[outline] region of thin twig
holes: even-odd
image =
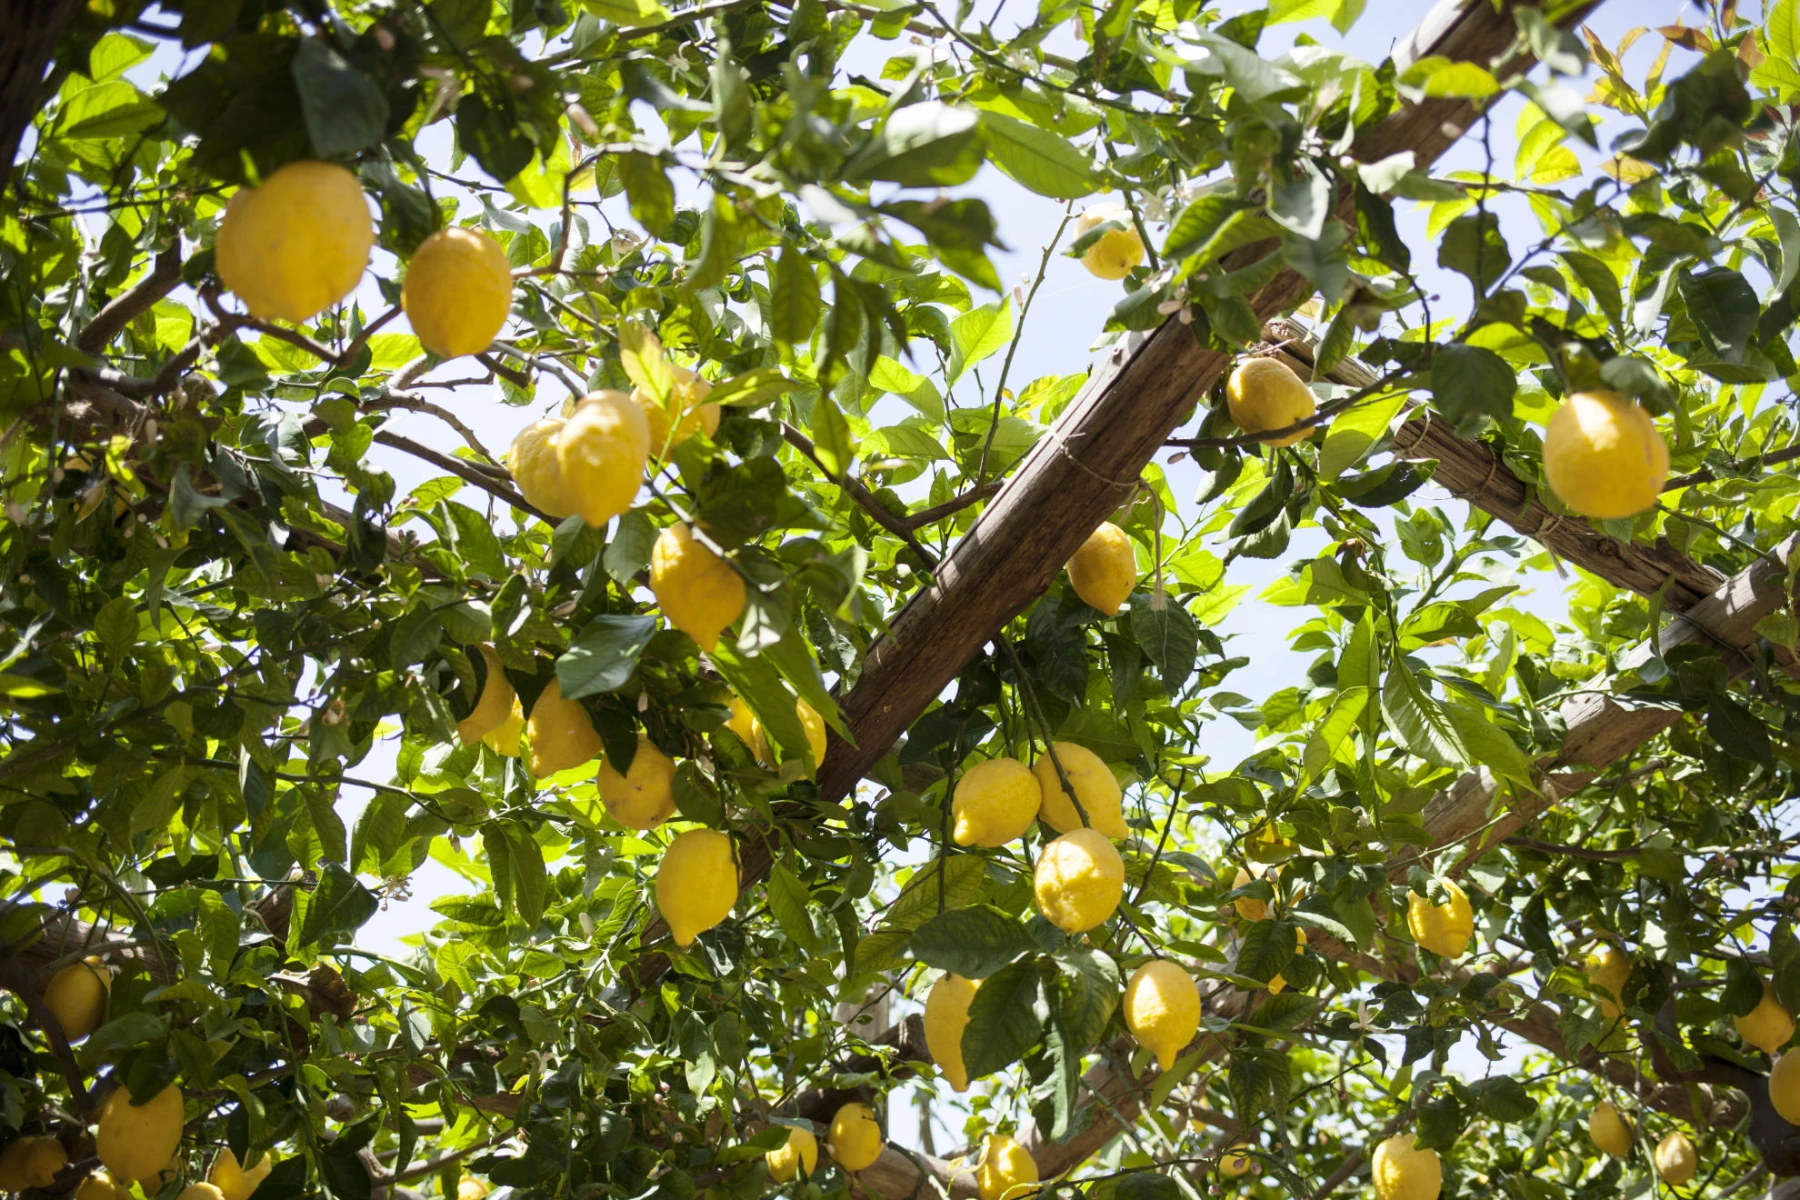
[[[930,525],[998,492],[1002,485],[995,480],[969,488],[962,493],[939,504],[910,515],[904,520],[909,529],[916,529]]]
[[[1014,331],[995,390],[989,429],[985,438],[976,476],[977,485],[986,482],[990,453],[997,433],[1007,379],[1025,328],[1025,320],[1035,296],[1045,280],[1048,264],[1071,218],[1069,205],[1065,205],[1064,214],[1056,230],[1044,247],[1035,278],[1021,305],[1014,324]]]
[[[452,473],[474,486],[522,511],[528,512],[554,526],[560,523],[529,503],[511,487],[483,471],[476,465],[440,452],[385,429],[374,432],[374,441],[403,451]]]
[[[782,422],[783,438],[815,464],[827,477],[847,494],[879,524],[905,542],[934,571],[938,562],[937,557],[919,542],[904,518],[889,511],[859,482],[847,475],[841,477],[833,474],[819,457],[811,439],[787,422]]]

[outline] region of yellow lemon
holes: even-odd
[[[1800,1051],[1790,1051],[1780,1055],[1773,1064],[1768,1079],[1768,1086],[1770,1098],[1778,1113],[1791,1124],[1800,1124]]]
[[[1201,1013],[1196,982],[1181,966],[1169,960],[1153,960],[1140,966],[1129,979],[1123,997],[1123,1014],[1127,1027],[1138,1044],[1154,1053],[1160,1069],[1166,1071],[1172,1068],[1178,1055],[1195,1036]]]
[[[713,829],[695,829],[677,835],[663,853],[655,879],[655,901],[678,946],[688,947],[699,934],[720,924],[729,914],[738,897],[739,871],[730,837]]]
[[[1042,797],[1040,785],[1032,771],[1015,759],[1002,757],[982,762],[966,771],[957,782],[952,807],[954,820],[953,837],[957,845],[1001,846],[1023,835],[1038,815]]]
[[[1256,831],[1244,843],[1245,854],[1253,862],[1266,864],[1281,863],[1293,857],[1299,848],[1294,840],[1281,836],[1272,818],[1263,822]]]
[[[703,651],[713,651],[721,633],[737,619],[747,603],[744,581],[730,563],[694,537],[691,529],[683,523],[665,528],[653,548],[650,567],[650,586],[660,608],[671,624],[694,639]]]
[[[1609,1101],[1601,1101],[1591,1110],[1588,1122],[1588,1134],[1595,1146],[1608,1155],[1621,1159],[1628,1157],[1633,1137],[1632,1127]]]
[[[853,1172],[867,1168],[879,1158],[884,1144],[881,1128],[872,1110],[866,1105],[859,1103],[848,1103],[839,1108],[833,1118],[828,1136],[828,1147],[833,1159],[846,1171]]]
[[[642,412],[623,392],[604,390],[587,396],[576,406],[554,441],[563,488],[586,524],[600,528],[617,515],[629,509],[641,485],[649,450],[650,432]]]
[[[1144,246],[1129,210],[1125,206],[1111,203],[1091,206],[1081,213],[1075,224],[1074,236],[1077,240],[1110,221],[1122,227],[1105,232],[1083,251],[1081,260],[1090,273],[1102,279],[1119,281],[1142,262],[1145,256]]]
[[[526,721],[520,702],[515,694],[509,714],[502,723],[483,737],[483,743],[497,754],[507,757],[519,757],[520,743]]]
[[[468,716],[457,723],[456,729],[461,742],[466,745],[482,740],[505,723],[517,701],[516,692],[507,678],[497,654],[490,644],[482,644],[479,648],[481,658],[485,665],[485,674],[477,703]]]
[[[225,1200],[247,1200],[272,1170],[273,1162],[268,1154],[260,1155],[249,1169],[242,1168],[235,1153],[227,1145],[214,1159],[207,1174],[207,1182],[215,1185]]]
[[[758,719],[743,699],[733,693],[729,702],[732,715],[725,727],[733,732],[752,752],[758,762],[769,763],[771,758],[766,736]]]
[[[1086,814],[1088,826],[1110,838],[1125,839],[1130,832],[1122,816],[1122,791],[1110,769],[1095,753],[1077,744],[1059,741],[1052,744],[1055,759],[1047,752],[1034,762],[1032,769],[1041,791],[1040,819],[1060,833],[1068,833],[1083,827],[1082,820],[1056,769],[1059,762]]]
[[[609,815],[628,828],[647,831],[675,813],[672,785],[676,770],[675,763],[655,746],[646,735],[640,732],[635,753],[625,775],[621,775],[603,757],[596,776],[597,789]]]
[[[511,309],[513,287],[511,268],[505,249],[492,237],[477,229],[451,226],[431,234],[420,243],[409,261],[400,302],[423,346],[442,359],[477,353],[487,349],[502,329]]]
[[[1132,593],[1138,577],[1136,557],[1130,538],[1121,528],[1110,522],[1102,522],[1065,565],[1072,586],[1082,601],[1106,616],[1114,616]]]
[[[1239,897],[1233,901],[1233,907],[1241,919],[1252,921],[1261,921],[1268,917],[1268,902],[1256,897]],[[1266,874],[1272,877],[1273,871],[1253,873],[1245,868],[1241,867],[1237,870],[1232,886],[1234,890],[1241,888],[1252,882],[1261,875]]]
[[[769,1175],[774,1182],[783,1183],[793,1181],[802,1170],[809,1177],[815,1172],[818,1155],[817,1139],[812,1131],[795,1127],[789,1129],[787,1142],[781,1147],[766,1154],[765,1159]]]
[[[1473,917],[1471,905],[1464,891],[1454,882],[1445,879],[1443,886],[1450,897],[1445,905],[1434,905],[1425,897],[1409,891],[1407,921],[1409,931],[1417,944],[1443,957],[1455,959],[1465,952],[1473,930]]]
[[[1039,911],[1055,926],[1069,933],[1080,933],[1104,923],[1115,911],[1123,896],[1124,864],[1117,850],[1104,835],[1092,829],[1076,829],[1046,844],[1040,855],[1034,872],[1034,893]]]
[[[128,1188],[118,1186],[108,1173],[103,1169],[94,1171],[82,1180],[75,1194],[75,1200],[131,1200],[131,1194]],[[0,1188],[6,1188],[5,1182],[0,1182]]]
[[[796,698],[796,714],[802,726],[814,765],[822,763],[827,748],[826,727],[823,717],[803,699]]]
[[[50,1136],[27,1136],[17,1137],[0,1152],[0,1189],[16,1193],[31,1188],[48,1188],[56,1176],[68,1163],[66,1152],[58,1139]]]
[[[1034,1158],[1026,1148],[1009,1136],[991,1133],[985,1140],[981,1160],[977,1170],[977,1187],[979,1200],[1017,1200],[1035,1192],[1039,1174]]]
[[[1219,1161],[1219,1170],[1223,1175],[1234,1178],[1244,1176],[1251,1168],[1254,1161],[1250,1154],[1243,1148],[1244,1144],[1240,1142],[1227,1149]]]
[[[1654,1148],[1652,1156],[1653,1164],[1659,1176],[1666,1182],[1674,1186],[1684,1185],[1694,1176],[1698,1163],[1696,1151],[1690,1140],[1680,1130],[1671,1130]]]
[[[1283,975],[1277,974],[1268,982],[1267,989],[1271,995],[1278,995],[1285,990],[1287,984]],[[1306,936],[1303,928],[1296,928],[1296,952],[1304,951],[1306,943]]]
[[[44,987],[43,998],[69,1043],[77,1042],[91,1035],[104,1020],[112,972],[96,955],[58,970]]]
[[[178,1086],[171,1084],[142,1105],[133,1105],[130,1090],[122,1084],[109,1096],[101,1112],[96,1133],[96,1154],[117,1182],[149,1180],[168,1167],[180,1144],[183,1128],[183,1094]]]
[[[961,1040],[969,1019],[969,1009],[980,983],[952,974],[944,974],[933,986],[924,1006],[923,1023],[927,1047],[932,1058],[954,1090],[959,1093],[966,1091],[969,1081],[962,1055]]]
[[[1228,411],[1233,421],[1247,434],[1283,429],[1317,413],[1317,399],[1314,393],[1286,364],[1275,358],[1258,357],[1243,360],[1234,369],[1228,381],[1226,392]],[[1264,439],[1267,445],[1277,447],[1290,446],[1309,437],[1313,429],[1309,427],[1283,437]]]
[[[603,745],[586,710],[579,701],[564,699],[559,680],[553,678],[540,694],[531,711],[526,725],[530,743],[528,767],[532,776],[539,780],[590,761],[603,752]]]
[[[1553,493],[1571,510],[1588,518],[1605,519],[1630,517],[1655,505],[1667,476],[1670,461],[1666,443],[1646,410],[1608,390],[1570,394],[1551,418],[1544,437],[1543,460],[1546,479]]]
[[[187,1185],[178,1195],[177,1200],[224,1200],[223,1191],[214,1184],[206,1182],[197,1182]]]
[[[483,1180],[469,1175],[463,1175],[458,1179],[457,1190],[457,1200],[485,1200],[489,1193],[489,1187]]]
[[[557,439],[565,423],[562,417],[539,420],[516,434],[504,462],[524,499],[535,508],[558,521],[576,513],[577,501],[565,484],[557,452]]]
[[[1590,986],[1597,994],[1595,998],[1602,1015],[1610,1020],[1619,1018],[1623,1011],[1620,1002],[1625,984],[1633,970],[1631,957],[1612,944],[1602,944],[1589,956],[1587,977]]]
[[[355,288],[367,266],[375,235],[368,202],[357,177],[339,165],[303,160],[279,168],[255,188],[240,188],[230,201],[217,229],[214,265],[223,284],[241,298],[253,317],[302,323],[345,297]]]
[[[661,402],[641,388],[635,388],[630,396],[644,413],[651,432],[651,456],[659,457],[697,432],[703,431],[709,438],[716,433],[721,419],[721,406],[704,400],[713,385],[691,369],[677,365],[672,367],[676,382],[666,401]],[[676,413],[681,414],[679,422],[674,424],[671,438],[671,426]]]
[[[1793,1017],[1777,999],[1771,986],[1764,981],[1762,996],[1757,1006],[1747,1015],[1733,1018],[1733,1022],[1742,1040],[1767,1054],[1776,1054],[1792,1037],[1796,1028]]]
[[[1441,1189],[1441,1164],[1438,1154],[1433,1150],[1417,1148],[1415,1135],[1401,1134],[1386,1139],[1377,1146],[1372,1163],[1372,1179],[1379,1200],[1435,1200]]]

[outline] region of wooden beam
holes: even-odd
[[[1127,335],[1095,369],[1082,391],[1041,439],[922,589],[895,615],[888,632],[869,649],[853,687],[839,698],[855,745],[832,736],[818,782],[826,798],[844,797],[985,644],[1044,591],[1092,530],[1133,494],[1143,467],[1231,364],[1233,356],[1199,345],[1188,326],[1172,319],[1151,333]],[[1519,54],[1514,0],[1500,5],[1442,0],[1394,52],[1397,69],[1432,54],[1487,66],[1513,48],[1509,70],[1531,65]],[[1357,138],[1353,151],[1358,161],[1372,161],[1410,150],[1421,168],[1433,163],[1473,122],[1478,110],[1467,100],[1432,100],[1405,105]],[[1298,273],[1285,268],[1249,300],[1261,322],[1290,311],[1312,288]],[[1267,241],[1227,256],[1226,267],[1244,267],[1275,250]],[[1587,0],[1558,17],[1564,28],[1578,24],[1599,2]],[[1347,192],[1339,197],[1336,217],[1354,226],[1354,200]]]

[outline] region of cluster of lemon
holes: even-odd
[[[979,1200],[1022,1200],[1039,1180],[1038,1168],[1028,1149],[1009,1136],[994,1133],[985,1139],[975,1173]],[[854,1102],[841,1106],[834,1115],[827,1136],[827,1148],[833,1160],[846,1172],[859,1172],[874,1164],[884,1149],[884,1137],[876,1114],[865,1104]],[[777,1183],[791,1182],[803,1172],[809,1176],[815,1172],[820,1152],[816,1136],[807,1128],[791,1127],[785,1144],[764,1156],[770,1178]]]
[[[366,195],[355,175],[340,165],[302,160],[280,168],[255,187],[240,188],[231,198],[215,232],[215,264],[219,277],[256,318],[302,323],[345,298],[357,285],[368,265],[375,232]],[[452,226],[427,236],[412,253],[402,288],[402,306],[423,346],[443,359],[486,350],[503,327],[513,302],[511,264],[499,243],[481,230]]]

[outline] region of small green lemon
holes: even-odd
[[[1088,818],[1088,826],[1113,839],[1123,839],[1131,836],[1122,816],[1122,791],[1110,768],[1093,752],[1074,742],[1052,742],[1053,756],[1047,752],[1035,761],[1032,768],[1041,790],[1040,819],[1062,834],[1083,828],[1081,818],[1056,769],[1059,762]]]
[[[1160,1070],[1166,1071],[1172,1068],[1178,1055],[1192,1040],[1198,1028],[1201,1011],[1198,991],[1194,980],[1180,965],[1168,960],[1153,960],[1138,967],[1126,984],[1122,1008],[1127,1027],[1138,1044],[1155,1054]]]
[[[1094,829],[1076,829],[1046,844],[1040,855],[1034,872],[1034,894],[1040,912],[1056,927],[1070,933],[1080,933],[1104,923],[1115,911],[1123,896],[1124,868],[1122,859],[1110,840]]]
[[[1001,846],[1023,835],[1038,815],[1042,797],[1039,782],[1030,769],[1015,759],[1002,757],[984,761],[967,770],[956,783],[952,809],[954,823],[952,836],[958,845]]]

